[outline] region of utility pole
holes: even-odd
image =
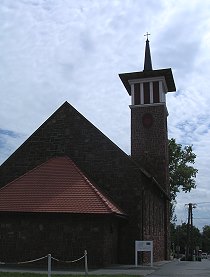
[[[191,257],[192,259],[192,244],[191,246],[192,238],[192,234],[193,220],[193,216],[192,209],[196,207],[196,204],[188,203],[190,204],[186,204],[188,207],[188,216],[187,233],[187,237],[186,254],[186,260],[190,260]]]

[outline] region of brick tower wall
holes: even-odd
[[[143,166],[145,168],[154,176],[163,187],[165,189],[168,191],[168,145],[167,122],[167,110],[165,104],[156,104],[158,105],[132,106],[131,107],[131,153],[132,157],[139,161]],[[153,118],[153,124],[149,127],[144,127],[143,122],[143,116],[146,114],[151,114]]]

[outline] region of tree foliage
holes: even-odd
[[[192,149],[192,145],[183,147],[181,144],[177,144],[175,138],[174,140],[173,138],[169,140],[169,180],[171,196],[171,201],[175,201],[178,192],[182,191],[186,192],[190,192],[192,188],[193,189],[196,188],[195,178],[198,171],[197,169],[192,166],[195,162],[196,156],[193,152]]]
[[[202,241],[202,251],[205,252],[210,253],[210,227],[209,225],[205,225],[203,228]]]
[[[178,247],[180,248],[180,253],[184,254],[185,253],[187,238],[187,225],[188,224],[184,223],[181,225],[176,226],[172,224],[171,225],[171,240],[174,245],[175,249]],[[198,228],[192,226],[190,238],[190,246],[192,250],[195,250],[198,246],[200,250],[201,249],[202,243],[202,236]]]
[[[190,237],[191,238],[190,242],[190,246],[193,251],[197,247],[202,250],[202,252],[210,253],[210,226],[206,224],[203,228],[203,232],[201,233],[197,227],[193,226],[192,227]],[[176,250],[178,246],[178,248],[180,253],[184,254],[185,253],[187,238],[187,225],[188,224],[184,223],[181,225],[176,225],[171,223],[171,244],[172,242],[171,249],[172,249]]]

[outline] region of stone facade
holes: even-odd
[[[75,260],[84,255],[84,250],[88,250],[88,263],[90,267],[96,266],[107,265],[114,263],[118,260],[117,254],[118,238],[118,228],[119,222],[108,216],[103,217],[93,216],[86,216],[82,215],[78,216],[65,214],[41,214],[23,213],[16,214],[1,214],[0,233],[1,240],[0,241],[0,261],[11,262],[16,262],[29,260],[45,256],[50,253],[54,257],[63,261]],[[73,264],[70,266],[84,266],[84,258],[80,263]]]

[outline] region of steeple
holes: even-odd
[[[144,71],[153,70],[152,68],[152,64],[150,51],[150,47],[148,37],[148,35],[151,35],[147,33],[145,36],[147,36],[146,44],[145,49],[145,54],[144,67]]]
[[[127,91],[131,97],[131,103],[130,107],[131,111],[131,156],[137,161],[146,169],[152,172],[157,181],[168,191],[169,188],[168,183],[168,148],[167,125],[167,120],[168,112],[166,104],[166,94],[176,90],[172,72],[173,71],[169,68],[154,70],[152,68],[152,64],[150,52],[150,47],[148,38],[149,34],[146,32],[146,42],[145,53],[144,68],[142,71],[138,72],[123,73],[119,75]]]
[[[166,93],[175,91],[176,89],[171,68],[158,69],[153,71],[148,36],[150,34],[146,33],[146,41],[144,67],[143,71],[118,74],[128,93],[131,97],[131,105],[129,106],[131,110],[131,157],[143,168],[153,176],[152,180],[157,181],[165,192],[169,194],[169,181],[168,140],[167,119],[168,113],[166,105]],[[163,199],[162,214],[162,223],[165,227],[164,238],[161,242],[165,245],[165,258],[168,258],[169,236],[169,205],[167,201]],[[144,239],[149,239],[154,235],[147,230],[143,234]],[[154,206],[157,200],[153,197],[153,204]],[[148,200],[150,196],[149,187],[148,189]],[[157,232],[155,230],[153,227],[153,232]]]

